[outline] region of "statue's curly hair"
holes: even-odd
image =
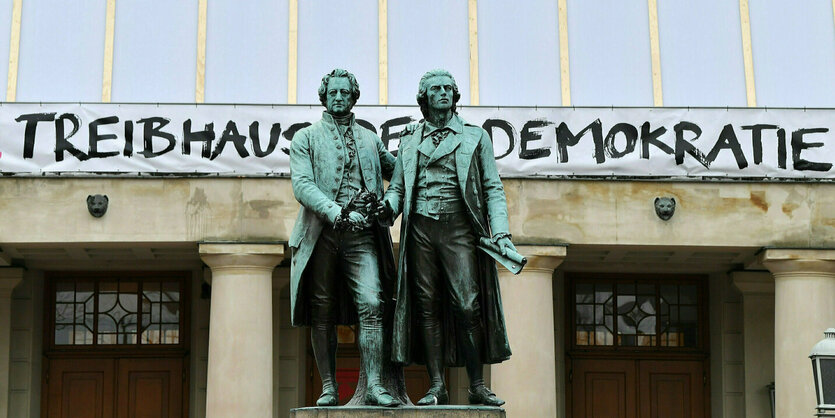
[[[453,99],[452,112],[457,114],[457,104],[461,97],[457,84],[453,76],[447,71],[443,69],[436,69],[426,72],[421,78],[419,84],[419,90],[416,96],[421,111],[424,117],[428,117],[428,103],[427,92],[429,79],[436,76],[447,76],[452,80],[453,94]]]
[[[354,75],[346,70],[338,68],[323,76],[321,84],[318,90],[319,99],[322,105],[326,107],[326,99],[329,80],[336,77],[343,77],[348,79],[351,86],[351,95],[353,100],[353,104],[356,104],[360,96],[360,91],[358,83]]]

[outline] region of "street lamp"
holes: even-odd
[[[825,337],[814,346],[811,352],[810,357],[812,362],[814,381],[817,399],[817,417],[835,417],[835,328],[829,328],[824,333]]]

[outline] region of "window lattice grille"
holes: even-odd
[[[699,288],[693,284],[663,284],[659,283],[589,281],[576,283],[574,298],[574,333],[576,346],[639,347],[678,347],[693,348],[699,346]]]
[[[59,281],[55,284],[54,299],[54,342],[55,346],[90,345],[118,345],[116,346],[179,344],[182,315],[181,282],[175,281],[142,281],[117,279],[96,281]]]

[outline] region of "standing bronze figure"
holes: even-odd
[[[384,377],[388,355],[383,333],[385,301],[391,299],[394,265],[390,235],[387,228],[378,224],[368,212],[383,195],[383,175],[390,179],[395,159],[385,148],[379,137],[371,131],[358,125],[351,110],[361,93],[354,75],[338,68],[325,76],[318,91],[321,103],[326,107],[321,120],[299,131],[293,138],[290,154],[291,177],[294,194],[301,207],[289,244],[293,253],[291,271],[291,321],[294,326],[310,325],[313,353],[323,386],[317,405],[324,406],[338,405],[338,394],[335,376],[337,341],[335,325],[359,323],[358,342],[361,358],[361,379],[357,392],[365,395],[357,403],[385,406],[397,406],[402,402],[387,390]]]
[[[397,293],[393,334],[393,360],[399,363],[425,362],[432,384],[418,405],[446,404],[449,398],[443,379],[444,366],[465,366],[470,380],[469,403],[499,406],[505,403],[484,385],[482,366],[507,360],[511,356],[501,304],[497,269],[494,260],[478,248],[480,244],[489,246],[503,255],[517,254],[509,232],[506,199],[496,166],[491,139],[483,128],[467,123],[457,115],[456,105],[461,95],[451,74],[443,70],[433,70],[421,77],[417,99],[425,119],[401,140],[393,176],[385,197],[386,206],[378,209],[385,216],[393,217],[402,212]]]

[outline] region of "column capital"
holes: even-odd
[[[565,259],[567,252],[567,246],[561,245],[546,246],[534,245],[519,245],[517,248],[518,252],[526,257],[528,261],[522,273],[535,271],[552,273]]]
[[[730,273],[734,285],[742,292],[744,296],[757,294],[768,295],[766,294],[774,295],[775,291],[775,284],[773,275],[771,273],[762,271],[739,271]]]
[[[257,244],[235,243],[201,243],[199,246],[199,254],[202,260],[210,267],[214,270],[221,268],[233,267],[268,268],[272,269],[283,260],[285,253],[285,248],[283,244]]]
[[[766,249],[759,256],[759,261],[770,271],[775,274],[805,272],[823,274],[835,274],[835,249],[776,249]]]
[[[0,268],[0,295],[7,297],[10,297],[12,291],[22,279],[24,270],[23,268]]]

